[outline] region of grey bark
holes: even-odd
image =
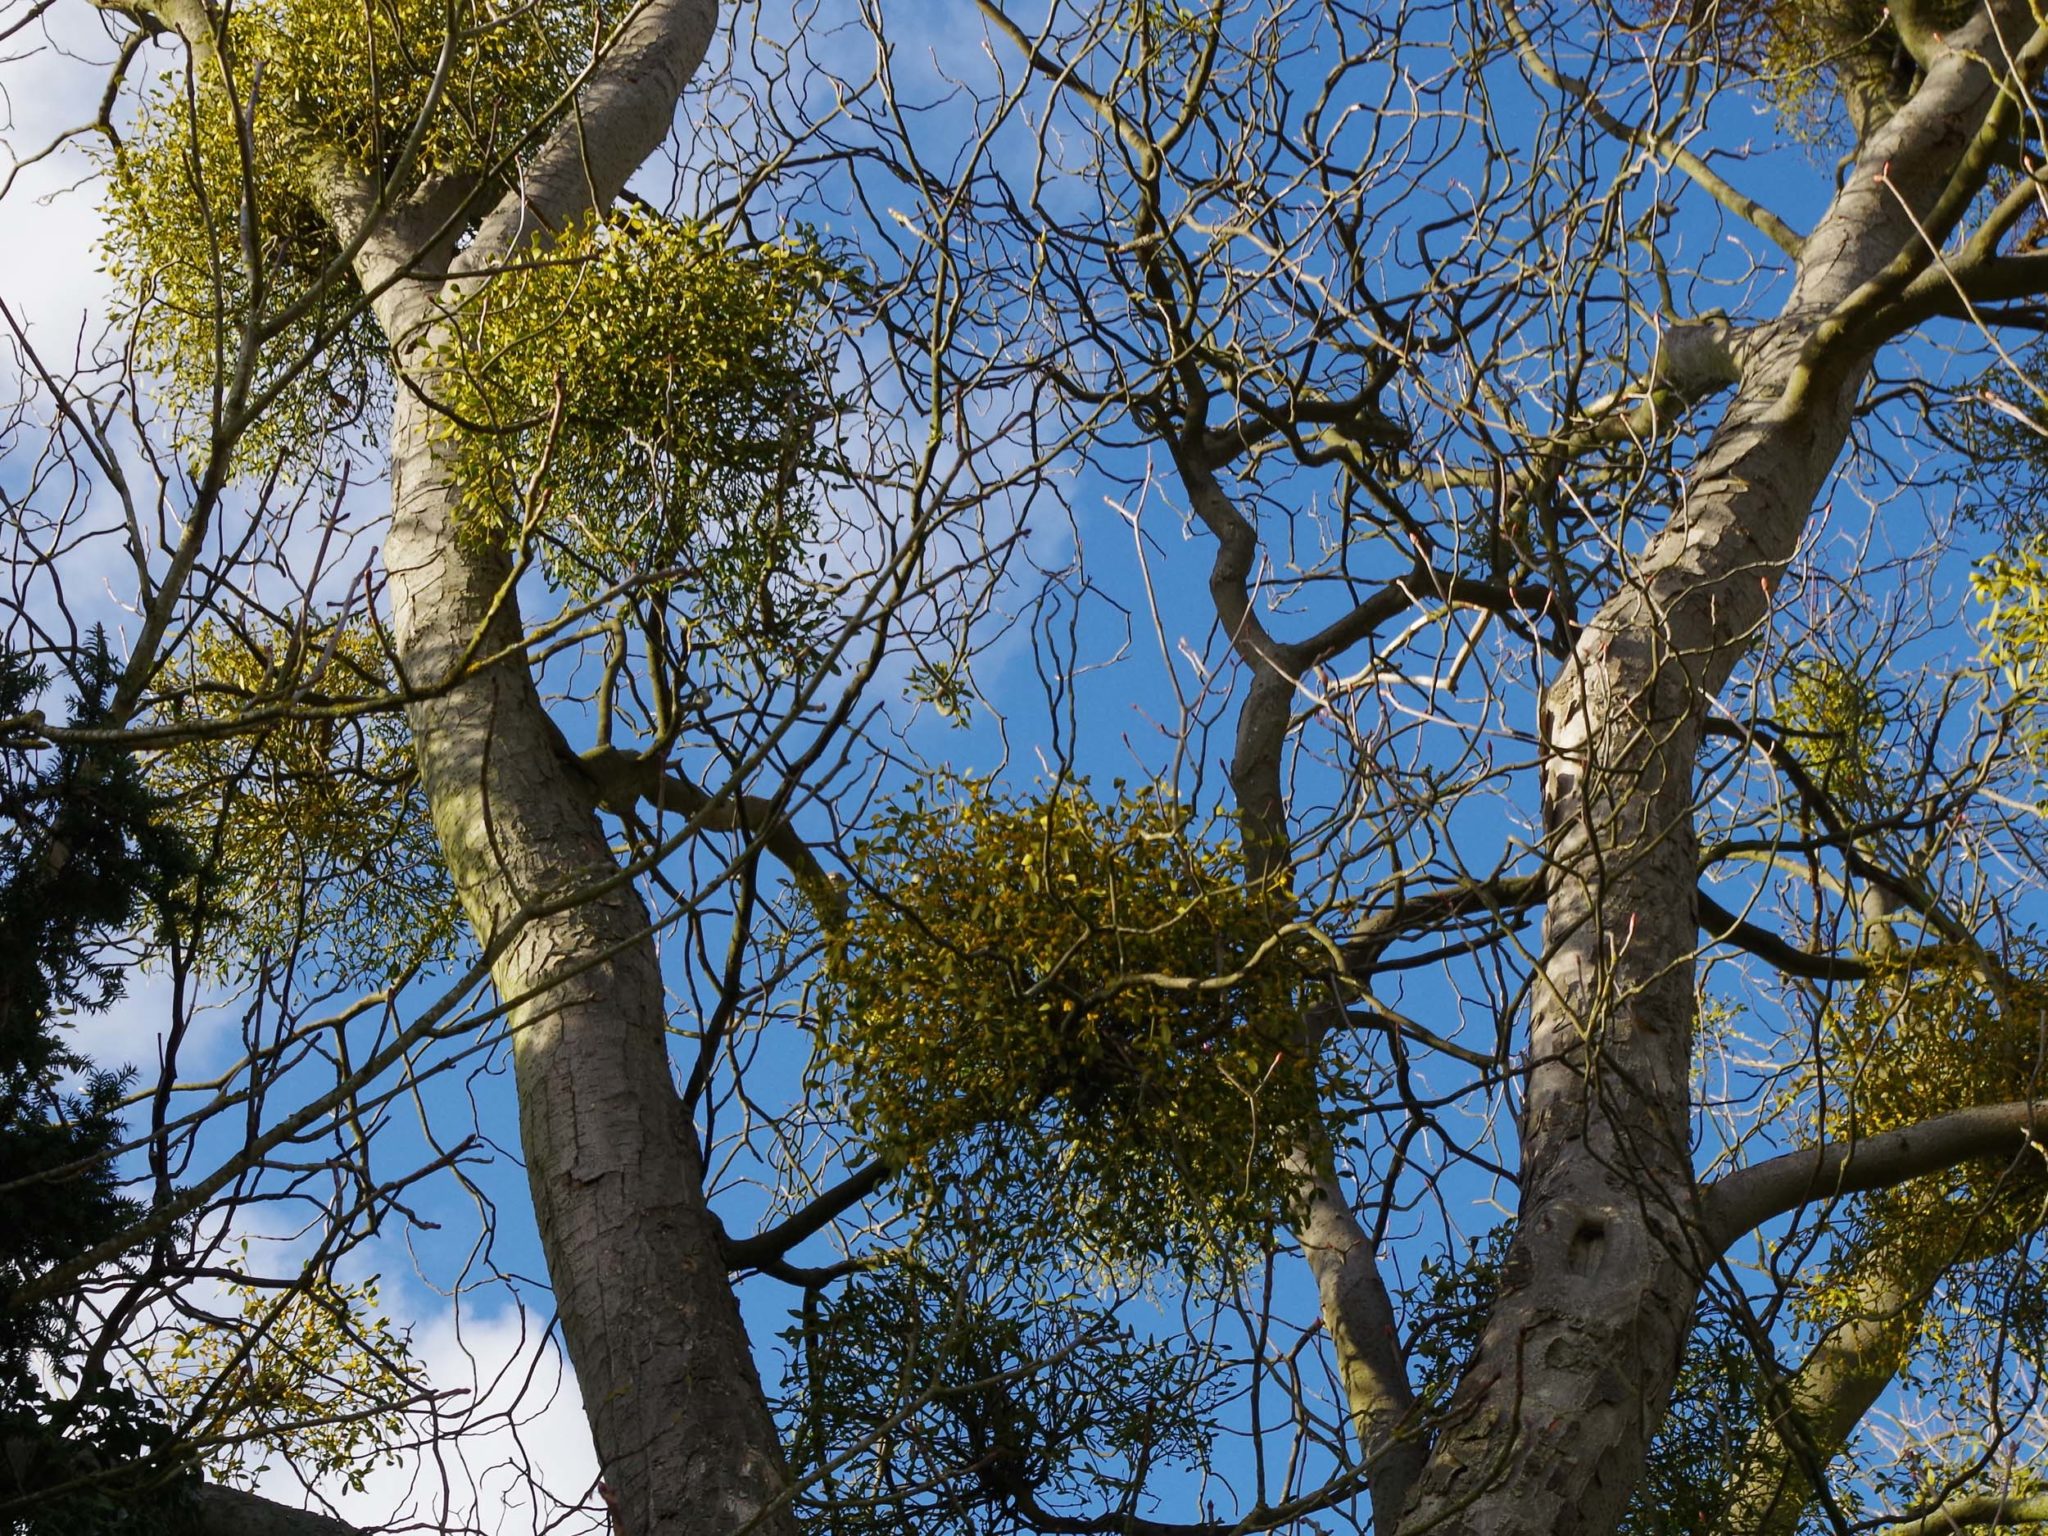
[[[1330,1339],[1355,1436],[1364,1459],[1376,1529],[1393,1530],[1427,1454],[1427,1440],[1415,1414],[1416,1402],[1400,1340],[1396,1315],[1370,1237],[1347,1200],[1327,1145],[1296,1150],[1292,1165],[1309,1191],[1304,1215],[1296,1222],[1295,1236],[1317,1284],[1323,1326]]]
[[[357,1527],[339,1519],[312,1511],[294,1508],[260,1495],[213,1484],[203,1484],[193,1492],[198,1528],[208,1536],[362,1536]]]
[[[509,1010],[525,1157],[543,1251],[618,1528],[626,1536],[794,1532],[779,1444],[705,1200],[701,1159],[667,1059],[664,992],[646,908],[619,872],[584,776],[561,752],[520,649],[523,631],[508,552],[458,530],[459,505],[425,367],[445,307],[488,283],[492,268],[611,199],[670,131],[678,96],[703,57],[716,20],[715,0],[658,0],[637,10],[577,96],[576,110],[522,166],[518,186],[487,214],[444,285],[389,267],[393,248],[421,269],[419,246],[404,240],[364,241],[357,266],[397,357],[413,369],[391,427],[392,519],[385,550],[398,655],[411,686],[424,691],[409,711],[423,787],[463,905],[480,939],[507,941],[492,973]]]
[[[585,790],[555,747],[530,673],[517,653],[415,705],[411,712],[420,770],[444,853],[473,926],[487,940],[514,933],[493,971],[499,993],[509,1000],[524,1155],[549,1274],[599,1456],[626,1532],[728,1536],[762,1515],[786,1485],[777,1442],[703,1192],[701,1161],[667,1059],[664,994],[645,907],[619,873]],[[407,398],[394,425],[392,529],[386,547],[398,651],[414,681],[445,678],[478,633],[488,653],[516,646],[522,629],[505,556],[456,538],[455,498],[437,448],[432,410]],[[785,1512],[754,1528],[793,1529]]]
[[[1830,1143],[1776,1157],[1729,1174],[1705,1190],[1701,1198],[1700,1235],[1708,1252],[1720,1253],[1742,1235],[1774,1217],[1814,1202],[1893,1185],[1976,1158],[2002,1155],[2040,1157],[2048,1127],[2048,1100],[2021,1100],[1968,1108],[1860,1139]]]
[[[1546,693],[1544,797],[1550,869],[1544,952],[1531,1015],[1531,1066],[1521,1133],[1521,1205],[1497,1303],[1455,1396],[1402,1529],[1415,1532],[1566,1533],[1611,1531],[1625,1510],[1673,1383],[1702,1268],[1690,1150],[1689,1068],[1694,1018],[1694,771],[1703,707],[1764,630],[1772,590],[1792,558],[1814,502],[1842,448],[1878,337],[1835,314],[1882,302],[1888,267],[1925,265],[1918,224],[1939,226],[1955,179],[1973,177],[1968,151],[1997,94],[1987,61],[2006,57],[1990,19],[1981,15],[1936,46],[1919,92],[1862,148],[1854,169],[1805,243],[1785,312],[1753,339],[1736,395],[1687,480],[1682,503],[1578,641]],[[2031,17],[2013,6],[1998,18],[2007,39],[2032,32]]]

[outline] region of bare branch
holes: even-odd
[[[1707,1188],[1701,1196],[1701,1232],[1709,1251],[1718,1253],[1756,1226],[1810,1203],[1891,1186],[1977,1158],[2047,1156],[2038,1131],[2048,1120],[2048,1100],[2024,1100],[1955,1111],[1898,1129],[1785,1154],[1726,1175]]]
[[[197,1507],[198,1526],[205,1536],[363,1536],[359,1528],[332,1516],[293,1507],[253,1492],[205,1483],[193,1491],[192,1498]]]

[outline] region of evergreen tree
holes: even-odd
[[[0,1132],[0,1504],[10,1529],[49,1532],[152,1527],[170,1508],[163,1430],[128,1388],[75,1360],[74,1310],[62,1300],[16,1308],[11,1297],[49,1267],[105,1241],[137,1217],[111,1156],[123,1134],[117,1107],[131,1072],[95,1065],[68,1039],[67,1013],[101,1011],[122,995],[123,972],[108,948],[152,916],[170,913],[192,864],[181,841],[152,817],[155,806],[132,757],[116,749],[87,744],[42,755],[0,755]],[[96,634],[79,670],[75,725],[88,728],[104,721],[113,672],[103,636]],[[44,690],[47,677],[16,653],[0,653],[0,716],[20,716]]]

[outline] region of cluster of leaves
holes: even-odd
[[[2048,430],[2040,424],[2045,408],[2031,379],[2048,370],[2048,343],[2036,342],[2015,359],[2016,373],[2000,367],[1948,414],[1947,424],[1966,456],[1965,510],[1999,539],[1997,548],[1979,558],[1971,574],[1972,595],[1979,609],[1977,629],[1981,657],[2003,683],[2032,765],[2038,770],[2048,739],[2048,538],[2042,535],[2037,509],[2048,490]]]
[[[288,957],[322,966],[338,985],[376,983],[412,965],[444,957],[458,940],[458,910],[413,764],[409,735],[397,711],[385,703],[393,669],[375,627],[360,623],[336,631],[239,633],[212,624],[195,632],[160,709],[162,722],[191,730],[158,764],[158,781],[171,797],[172,815],[194,841],[210,844],[210,905],[232,920],[208,924],[210,951],[222,965]],[[246,718],[259,722],[242,730],[213,729]]]
[[[1630,8],[1654,25],[1686,24],[1699,27],[1728,65],[1763,82],[1788,127],[1806,139],[1832,138],[1846,103],[1851,125],[1863,134],[1901,101],[1914,80],[1890,11],[1882,0],[1728,0],[1705,6],[1686,0],[1640,0]],[[1926,6],[1922,24],[1936,30],[1954,25],[1971,7],[1953,0]]]
[[[817,523],[815,476],[827,464],[822,427],[837,409],[821,370],[819,332],[826,290],[847,277],[805,236],[741,252],[716,227],[675,221],[634,208],[566,230],[537,260],[495,276],[455,318],[436,390],[449,415],[471,531],[496,539],[534,538],[551,579],[585,598],[630,581],[642,592],[693,591],[735,631],[772,644],[794,642],[814,614],[804,590],[786,571]]]
[[[1795,1298],[1795,1319],[1806,1344],[1834,1343],[1826,1373],[1897,1379],[1888,1428],[1862,1430],[1875,1451],[1855,1479],[1837,1477],[1836,1503],[1842,1514],[1868,1527],[1872,1511],[1930,1511],[1952,1497],[2023,1497],[2043,1490],[2042,1478],[2009,1453],[1990,1456],[1986,1428],[2037,1392],[2048,1344],[2048,1289],[2041,1284],[2037,1239],[2018,1238],[2009,1248],[1982,1241],[1977,1214],[1958,1205],[1943,1224],[1925,1203],[1909,1222],[1887,1227],[1865,1218],[1824,1236],[1831,1246]],[[1803,1426],[1803,1439],[1825,1458],[1840,1448],[1825,1422]],[[1831,1528],[1815,1509],[1800,1529],[1815,1532]],[[1994,1521],[1980,1527],[1991,1532],[2025,1528]]]
[[[296,479],[327,462],[326,445],[358,441],[388,391],[381,336],[344,265],[330,226],[290,174],[289,136],[277,132],[268,113],[245,141],[233,102],[195,83],[162,85],[148,96],[106,182],[104,259],[118,301],[114,318],[127,323],[183,442],[196,448],[250,419],[235,452],[238,470],[273,461]]]
[[[1786,742],[1821,792],[1840,808],[1853,813],[1875,813],[1894,798],[1881,766],[1889,715],[1878,689],[1857,671],[1833,658],[1817,657],[1795,663],[1781,691],[1777,720]]]
[[[1984,611],[1978,627],[1984,661],[2000,670],[2006,686],[2032,721],[2030,739],[2039,740],[2044,729],[2040,711],[2048,700],[2048,543],[2032,540],[1979,561],[1972,574],[1972,593]]]
[[[1055,1233],[1105,1268],[1151,1260],[1193,1269],[1257,1247],[1299,1193],[1284,1167],[1284,1152],[1317,1113],[1317,1074],[1298,1043],[1299,972],[1274,928],[1267,894],[1247,883],[1235,843],[1203,834],[1186,808],[1155,786],[1100,804],[1071,782],[1037,798],[1012,797],[985,780],[938,781],[895,806],[857,850],[861,897],[834,945],[823,980],[829,1059],[845,1072],[854,1129],[925,1180],[943,1181],[968,1168],[984,1197],[1008,1190],[1022,1225]]]
[[[1133,1512],[1153,1471],[1172,1466],[1202,1467],[1212,1399],[1185,1347],[1147,1342],[1113,1314],[1057,1291],[1053,1276],[1037,1275],[1033,1284],[995,1283],[973,1260],[956,1254],[952,1263],[906,1259],[856,1279],[830,1301],[816,1301],[786,1338],[792,1349],[785,1392],[797,1428],[791,1454],[799,1477],[811,1476],[809,1520],[836,1536],[916,1530],[976,1536],[1042,1528],[1034,1513],[1066,1513],[1071,1503],[1095,1514],[1106,1492]]]
[[[1761,1422],[1761,1378],[1755,1349],[1726,1313],[1704,1303],[1685,1346],[1670,1403],[1647,1457],[1643,1476],[1620,1529],[1620,1536],[1703,1536],[1726,1527],[1723,1495],[1737,1480],[1752,1428]]]
[[[418,1395],[409,1342],[381,1312],[376,1280],[353,1284],[314,1276],[285,1291],[239,1281],[226,1287],[230,1312],[178,1330],[146,1356],[137,1369],[221,1482],[249,1485],[265,1470],[265,1455],[289,1455],[293,1465],[309,1475],[338,1477],[359,1492],[376,1464],[394,1465],[407,1431],[406,1408]]]
[[[527,136],[563,98],[613,21],[607,9],[576,0],[504,8],[469,0],[376,0],[350,7],[309,0],[257,0],[212,12],[213,32],[194,49],[186,75],[165,80],[149,93],[108,180],[106,259],[144,354],[160,376],[168,404],[188,416],[187,433],[203,441],[190,415],[212,420],[222,403],[215,393],[248,362],[247,397],[270,402],[242,448],[244,463],[271,452],[294,473],[303,473],[328,438],[356,425],[386,395],[382,340],[348,272],[323,201],[332,179],[345,176],[396,200],[432,177],[502,179]]]
[[[2038,1267],[2012,1258],[2048,1218],[2048,1160],[2038,1147],[2016,1147],[2017,1154],[1981,1158],[1861,1197],[1832,1217],[1818,1260],[1802,1278],[1791,1316],[1811,1343],[1854,1328],[1860,1370],[1901,1377],[1955,1406],[1999,1389],[1985,1378],[1986,1360],[2040,1360],[2048,1338],[2048,1294]],[[1819,1058],[1831,1065],[1814,1103],[1827,1109],[1826,1125],[1812,1109],[1809,1136],[1877,1133],[1911,1125],[1943,1111],[2038,1096],[2048,1044],[2048,984],[2010,973],[1991,981],[1977,963],[1959,955],[1939,964],[1926,954],[1885,967],[1826,1015]],[[1898,1463],[1928,1471],[1944,1463],[1938,1448],[1914,1443]]]
[[[287,148],[340,154],[355,169],[383,183],[404,172],[401,191],[430,176],[481,171],[523,147],[526,136],[562,101],[599,45],[630,7],[572,0],[508,7],[472,0],[375,0],[341,8],[316,0],[254,0],[228,11],[222,39],[248,113],[263,114],[266,99],[276,103],[274,121],[293,141]],[[416,139],[414,157],[402,168],[398,157]]]
[[[1886,1454],[1875,1458],[1870,1473],[1871,1494],[1859,1509],[1851,1498],[1842,1502],[1857,1515],[1870,1508],[1893,1511],[1933,1510],[1953,1500],[1974,1498],[2028,1500],[2048,1494],[2048,1470],[2018,1445],[1988,1445],[1984,1428],[2012,1410],[2015,1401],[2037,1401],[2043,1333],[2039,1315],[2015,1315],[2002,1307],[2000,1291],[2022,1286],[2021,1275],[2040,1263],[2039,1244],[2030,1251],[2020,1250],[1974,1266],[1965,1304],[1982,1316],[2009,1320],[2013,1330],[2008,1338],[1989,1328],[1970,1329],[1978,1348],[1968,1354],[1943,1347],[1938,1364],[1942,1403],[1918,1396],[1901,1401],[1897,1427],[1882,1437]],[[1992,1520],[1970,1527],[1994,1536],[2037,1529],[2038,1521]],[[2012,1355],[1998,1348],[2011,1343]]]
[[[2048,398],[2039,381],[2048,374],[2048,342],[2038,340],[2005,348],[1968,387],[1963,388],[1929,420],[1946,446],[1954,451],[1957,466],[1952,476],[1962,517],[1998,537],[2001,548],[1987,560],[1980,576],[1989,579],[1995,594],[2001,565],[2026,567],[2039,535],[2039,506],[2048,489]],[[2042,228],[2031,225],[2015,232],[2015,248],[2030,250],[2041,245]]]
[[[1190,5],[1177,0],[1135,0],[1116,15],[1116,29],[1131,39],[1140,72],[1169,71],[1183,80],[1223,45],[1222,7],[1214,5]]]
[[[1958,956],[1941,963],[1897,964],[1859,986],[1846,1007],[1830,1012],[1823,1059],[1829,1062],[1840,1094],[1833,1107],[1861,1136],[1906,1127],[1939,1112],[2039,1096],[2048,1059],[2048,984],[2010,973],[1991,983],[1970,959]],[[2042,1195],[2048,1194],[2048,1158],[2037,1152],[2018,1164],[2004,1156],[1973,1161],[1869,1197],[1863,1203],[1869,1220],[1889,1229],[1917,1229],[1917,1241],[1951,1233],[1951,1247],[1962,1253],[1987,1242],[2002,1250],[2040,1219]],[[1962,1234],[1973,1219],[1985,1227],[1975,1239]]]
[[[2032,978],[2022,944],[1992,974],[1990,962],[1959,951],[1871,961],[1878,971],[1826,1014],[1820,1059],[1829,1073],[1807,1114],[1825,1105],[1832,1124],[1809,1123],[1807,1135],[1871,1134],[1912,1125],[1943,1111],[2037,1096],[2048,1061],[2048,985]],[[1999,1157],[1966,1164],[1859,1200],[1854,1218],[1841,1224],[1834,1258],[1805,1291],[1806,1318],[1821,1329],[1853,1314],[1860,1274],[1921,1275],[1907,1290],[1924,1289],[1945,1266],[1970,1264],[2005,1249],[2039,1225],[2048,1184],[2048,1161]],[[1784,738],[1820,789],[1855,817],[1874,818],[1897,806],[1900,791],[1886,780],[1882,755],[1890,714],[1878,690],[1850,667],[1824,659],[1797,666],[1781,698]],[[2007,667],[2018,693],[2037,692],[2044,569],[2041,554],[1983,561],[1977,571],[1978,594],[1991,610],[1984,626],[1987,658]],[[1902,1354],[1935,1340],[1902,1311],[1896,1344]]]
[[[133,759],[109,746],[80,746],[42,755],[0,750],[0,1065],[0,1439],[0,1501],[34,1498],[38,1528],[51,1531],[144,1528],[173,1508],[175,1459],[165,1462],[168,1432],[136,1395],[88,1370],[69,1392],[52,1393],[37,1367],[38,1356],[60,1376],[72,1376],[79,1344],[72,1307],[62,1300],[21,1307],[12,1300],[20,1288],[115,1237],[140,1214],[122,1191],[111,1153],[121,1138],[118,1109],[125,1077],[88,1061],[67,1040],[64,1014],[108,1007],[123,990],[119,946],[153,914],[160,920],[178,910],[173,892],[191,879],[192,858],[166,824]],[[74,725],[102,725],[114,670],[99,636],[82,658]],[[47,680],[15,655],[0,652],[0,718],[20,715],[40,696]]]

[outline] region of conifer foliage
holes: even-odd
[[[118,748],[83,745],[40,755],[0,753],[0,1126],[0,1516],[17,1526],[29,1508],[37,1531],[142,1529],[151,1517],[168,1518],[180,1468],[163,1423],[101,1360],[77,1358],[73,1311],[62,1299],[16,1308],[11,1296],[53,1265],[90,1251],[123,1230],[138,1213],[110,1156],[123,1138],[119,1107],[133,1074],[89,1059],[73,1038],[73,1016],[103,1011],[121,997],[125,978],[120,946],[148,921],[161,921],[186,900],[194,863],[184,842],[166,826],[134,760]],[[104,638],[96,636],[80,661],[74,721],[83,730],[102,723],[113,678]],[[21,717],[43,692],[47,679],[18,655],[0,654],[0,717]]]

